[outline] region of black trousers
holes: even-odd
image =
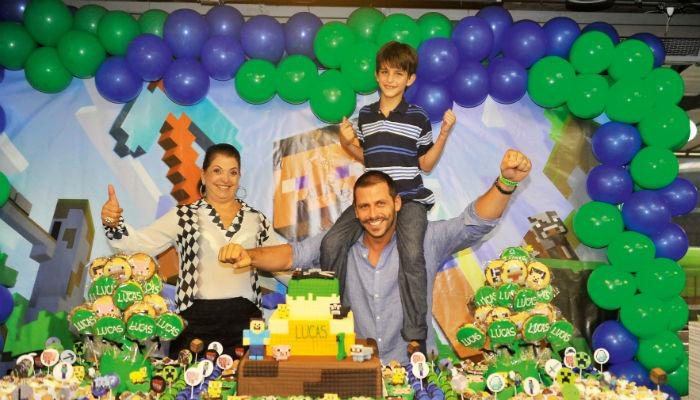
[[[249,328],[250,318],[262,318],[262,312],[254,303],[242,297],[227,299],[218,299],[212,300],[196,299],[191,307],[181,312],[180,316],[187,321],[187,327],[183,330],[182,334],[171,342],[169,354],[171,358],[176,359],[180,350],[188,349],[192,339],[199,338],[204,342],[204,351],[212,341],[218,341],[223,345],[225,353],[233,356],[234,346],[242,345],[242,331]]]

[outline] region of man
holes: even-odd
[[[407,345],[400,333],[402,325],[402,308],[397,279],[399,268],[399,258],[396,243],[396,218],[401,206],[401,199],[397,194],[390,176],[378,171],[368,171],[355,182],[353,207],[363,230],[363,236],[350,247],[346,268],[336,271],[341,287],[343,304],[351,307],[355,317],[355,329],[358,337],[374,338],[379,348],[379,355],[384,363],[395,360],[404,364],[408,362]],[[501,173],[492,186],[474,202],[470,203],[460,216],[446,220],[429,222],[424,241],[424,246],[428,283],[428,323],[430,323],[433,281],[441,262],[457,251],[475,244],[491,231],[498,222],[519,182],[526,178],[531,168],[530,160],[517,150],[508,149],[503,157],[500,167]],[[275,246],[246,249],[234,243],[221,248],[219,256],[220,262],[231,263],[236,269],[252,265],[266,271],[284,271],[294,266],[311,267],[318,263],[320,243],[323,235],[318,235],[298,243]],[[433,330],[429,330],[427,342],[431,347],[435,340]]]

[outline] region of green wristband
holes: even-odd
[[[507,186],[513,187],[517,187],[518,186],[518,182],[510,180],[506,178],[501,175],[499,175],[498,180],[501,183]]]

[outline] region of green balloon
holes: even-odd
[[[688,322],[689,316],[689,308],[687,302],[680,296],[676,296],[668,300],[663,303],[664,313],[668,314],[669,317],[668,330],[675,332],[684,328]]]
[[[598,31],[590,31],[579,36],[573,44],[569,54],[569,60],[577,72],[597,74],[606,70],[609,66],[615,49],[612,41],[608,35]]]
[[[637,284],[641,293],[644,293],[662,300],[668,300],[679,295],[685,287],[686,280],[686,276],[684,271],[679,264],[672,260],[667,258],[657,258],[649,268],[642,269],[637,275]]]
[[[567,61],[560,57],[554,56],[547,56],[537,61],[531,68],[528,75],[528,91],[529,95],[534,102],[542,107],[550,108],[557,107],[565,103],[573,88],[574,78],[576,75],[574,69]]]
[[[417,21],[423,40],[426,40],[432,38],[451,38],[453,27],[452,22],[445,16],[437,12],[429,12],[422,15]]]
[[[68,7],[59,0],[33,0],[28,4],[24,13],[24,24],[27,30],[38,43],[48,46],[54,46],[63,35],[72,27],[73,21],[72,15]]]
[[[385,15],[380,11],[374,8],[366,7],[361,7],[351,13],[347,20],[347,24],[360,40],[375,41],[377,37],[380,26],[385,19]]]
[[[616,310],[632,299],[637,289],[634,278],[630,273],[622,271],[614,266],[608,265],[604,265],[596,268],[590,275],[587,282],[588,293],[593,302],[601,308],[608,310]]]
[[[664,67],[660,67],[655,69],[647,76],[645,81],[650,87],[650,89],[654,97],[655,104],[676,104],[682,99],[684,92],[684,83],[682,78],[678,72],[670,68]]]
[[[609,90],[609,86],[607,80],[602,76],[595,74],[580,74],[573,79],[573,86],[572,91],[567,100],[567,105],[572,114],[580,118],[586,119],[590,119],[599,115],[604,111]]]
[[[250,59],[243,63],[243,64],[236,73],[234,85],[239,96],[244,100],[252,104],[262,104],[267,102],[274,97],[276,90],[277,72],[275,66],[268,61],[260,59]]]
[[[381,46],[391,41],[395,41],[407,44],[416,49],[417,49],[422,41],[422,36],[421,31],[417,23],[412,18],[405,14],[401,13],[389,15],[380,26],[377,39],[377,43]]]
[[[355,36],[352,30],[345,24],[337,21],[333,21],[322,26],[318,31],[314,40],[314,49],[317,59],[324,65],[329,68],[339,68],[342,59],[356,40]]]
[[[310,97],[310,105],[313,112],[319,119],[327,123],[337,123],[341,121],[343,117],[348,117],[354,112],[356,105],[356,96],[351,86],[338,70],[328,70],[320,75]]]
[[[640,233],[633,231],[625,231],[614,237],[610,242],[607,249],[607,257],[610,263],[622,271],[634,273],[646,268],[652,264],[655,254],[655,246],[650,238]]]
[[[314,62],[308,57],[301,55],[291,55],[282,60],[277,67],[277,94],[285,101],[292,104],[299,104],[308,100],[310,96],[313,85],[318,76],[317,68]]]
[[[607,246],[610,241],[622,232],[624,227],[622,217],[620,211],[613,205],[601,202],[592,201],[583,205],[576,213],[573,219],[573,227],[576,234],[579,239],[583,243],[590,247],[599,248]]]
[[[682,342],[676,333],[664,331],[653,337],[640,340],[638,349],[636,355],[637,360],[646,368],[649,370],[653,368],[660,368],[665,371],[674,371],[679,368],[684,360],[686,354]]]
[[[58,44],[57,50],[62,63],[73,75],[79,78],[88,78],[94,76],[97,70],[106,57],[106,53],[97,37],[90,33],[76,30],[72,30],[65,34],[61,39]]]
[[[11,192],[11,185],[7,177],[4,173],[0,172],[0,208],[2,208],[9,199]]]
[[[18,70],[23,68],[30,55],[35,48],[36,44],[28,32],[21,24],[14,22],[0,22],[0,65],[11,70]]]
[[[668,325],[668,315],[664,314],[663,303],[658,299],[646,294],[636,294],[620,308],[620,320],[625,328],[638,337],[643,338],[650,338],[665,330]]]
[[[612,85],[609,92],[606,104],[606,114],[612,120],[625,123],[637,123],[650,113],[653,103],[653,99],[649,88],[642,79],[638,78],[621,79]]]
[[[90,4],[79,8],[74,15],[73,29],[91,33],[96,35],[100,19],[107,13],[107,10],[102,6]]]
[[[371,42],[363,42],[354,43],[349,49],[348,52],[341,62],[340,70],[343,75],[348,81],[355,92],[363,94],[368,94],[374,92],[378,87],[375,75],[376,67],[376,55],[378,51],[378,46]]]
[[[652,71],[654,60],[653,53],[647,44],[639,40],[633,39],[627,39],[616,46],[608,72],[611,77],[616,80],[631,78],[644,78]]]
[[[679,170],[679,161],[671,150],[657,146],[648,146],[637,153],[630,164],[630,172],[634,182],[644,189],[658,189],[667,186],[677,177]]]
[[[135,19],[129,14],[123,11],[110,11],[101,18],[98,27],[97,34],[103,46],[108,53],[114,55],[124,55],[130,42],[140,34],[139,26]]]
[[[686,144],[690,136],[690,123],[688,115],[683,109],[672,103],[663,103],[658,105],[640,121],[638,128],[643,141],[646,145],[653,146],[658,146],[673,150],[678,150]]]
[[[165,21],[168,15],[165,11],[158,9],[150,9],[145,12],[139,16],[138,20],[138,24],[140,28],[140,33],[148,33],[163,37],[163,29]]]
[[[677,391],[680,396],[687,396],[689,392],[688,390],[689,372],[689,357],[686,355],[683,361],[679,367],[674,371],[668,374],[668,383],[673,389]]]
[[[57,50],[52,47],[42,47],[35,50],[28,59],[25,66],[25,75],[27,80],[33,88],[46,93],[57,93],[65,89],[70,83],[72,79],[72,75],[63,65],[60,60]]]

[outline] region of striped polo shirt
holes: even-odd
[[[365,106],[360,110],[358,118],[358,138],[363,148],[364,158],[364,163],[366,170],[377,170],[388,174],[395,182],[398,193],[404,201],[414,201],[431,206],[435,201],[434,194],[424,186],[419,165],[419,157],[425,154],[433,145],[431,124],[427,115],[423,109],[418,106],[409,104],[403,98],[401,103],[386,117],[381,113],[378,102]]]

